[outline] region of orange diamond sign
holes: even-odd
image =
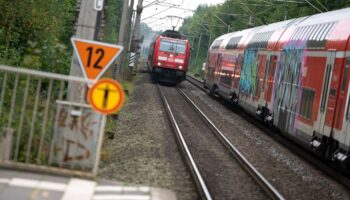
[[[120,54],[124,48],[122,46],[109,44],[95,41],[80,39],[76,38],[72,38],[71,40],[76,54],[77,56],[84,75],[87,80],[94,80],[99,79],[113,62]]]

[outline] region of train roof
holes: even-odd
[[[187,39],[186,37],[179,32],[174,30],[167,30],[163,32],[160,34],[160,36],[172,38],[179,39]]]
[[[342,30],[343,37],[339,39],[339,33],[331,35],[331,33],[334,29],[336,24],[340,21],[344,21],[348,20],[350,23],[350,8],[346,8],[338,10],[322,13],[310,16],[302,17],[270,24],[234,32],[223,35],[214,40],[213,44],[211,45],[211,49],[233,49],[246,47],[249,48],[274,48],[274,45],[277,43],[281,36],[283,36],[285,41],[290,41],[306,40],[307,46],[317,48],[325,48],[327,39],[332,40],[347,40],[350,34],[350,30]],[[285,31],[289,32],[289,34],[284,34]],[[314,40],[318,40],[320,42],[314,42]]]

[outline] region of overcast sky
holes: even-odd
[[[201,4],[213,5],[222,3],[226,0],[158,0],[159,3],[156,5],[157,0],[144,0],[142,5],[146,7],[143,9],[141,20],[149,25],[152,29],[157,30],[161,30],[172,29],[172,27],[177,25],[176,30],[181,26],[182,20],[178,18],[170,16],[175,16],[183,18],[190,16],[194,13],[189,10],[194,10]]]

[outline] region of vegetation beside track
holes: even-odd
[[[324,12],[344,8],[350,6],[350,0],[320,0],[306,1],[292,0],[288,1],[266,0],[262,1],[252,0],[226,0],[223,4],[212,6],[203,5],[198,7],[195,11],[193,16],[185,19],[180,31],[189,37],[193,49],[192,54],[192,60],[190,70],[191,74],[198,74],[203,76],[202,63],[205,62],[207,51],[212,41],[216,38],[226,33],[241,30],[247,28],[251,17],[250,27],[260,26],[266,24],[282,21],[286,18],[289,19],[316,14],[320,12]],[[201,35],[200,45],[198,49],[200,35]],[[196,55],[199,48],[198,57]]]

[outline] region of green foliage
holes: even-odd
[[[210,43],[216,38],[228,32],[236,31],[248,28],[250,16],[252,17],[252,26],[257,26],[282,21],[287,17],[289,19],[320,13],[319,9],[323,12],[344,8],[350,6],[350,0],[310,0],[311,5],[305,1],[294,0],[288,1],[264,0],[226,0],[223,4],[216,6],[209,6],[203,5],[198,7],[193,16],[185,19],[180,31],[189,37],[193,49],[192,54],[192,60],[190,70],[191,73],[203,74],[202,69],[202,63],[205,62],[207,51]],[[198,47],[200,33],[202,35],[200,47]],[[197,58],[197,48],[199,50]]]
[[[116,43],[118,36],[119,28],[121,17],[122,9],[123,5],[123,1],[121,0],[108,0],[105,13],[106,17],[106,27],[104,32],[105,32],[103,40],[106,42],[112,43]]]
[[[15,0],[11,1],[5,0],[0,0],[0,31],[0,64],[21,66],[46,71],[62,73],[68,73],[72,51],[69,47],[75,21],[76,14],[75,10],[76,6],[76,0],[50,0],[46,1],[34,0],[27,1]]]

